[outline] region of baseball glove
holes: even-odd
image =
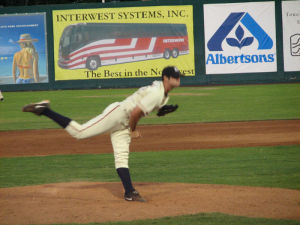
[[[158,110],[157,116],[163,116],[167,114],[175,111],[178,107],[177,103],[176,105],[165,105],[161,108]]]

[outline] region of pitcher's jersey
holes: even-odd
[[[142,87],[130,96],[125,99],[122,103],[122,104],[125,108],[128,114],[130,114],[133,109],[137,106],[144,112],[144,115],[148,115],[150,113],[155,110],[157,110],[163,106],[168,102],[169,98],[168,96],[165,96],[165,92],[164,88],[163,83],[162,81],[154,81],[151,85]]]

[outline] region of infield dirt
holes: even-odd
[[[155,125],[139,126],[138,128],[141,132],[142,138],[132,140],[131,148],[131,152],[178,150],[204,149],[257,146],[300,145],[300,120],[275,120],[271,121],[234,122],[212,123],[201,123],[185,124],[163,125]],[[66,132],[62,129],[49,129],[45,130],[0,131],[0,157],[31,156],[39,156],[64,154],[91,154],[112,153],[112,148],[109,135],[105,134],[86,139],[78,140],[74,139]]]

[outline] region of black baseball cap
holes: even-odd
[[[180,78],[178,77],[183,76],[185,75],[181,73],[177,67],[173,66],[167,66],[169,67],[165,67],[162,72],[162,76],[167,76],[169,78],[171,77],[176,78]]]

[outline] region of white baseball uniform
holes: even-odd
[[[129,123],[130,115],[133,109],[137,106],[142,110],[145,116],[155,110],[157,110],[166,104],[169,98],[165,94],[164,86],[162,81],[154,81],[152,85],[142,87],[123,101],[110,104],[100,115],[83,124],[80,124],[72,120],[65,129],[70,135],[78,139],[81,139],[90,137],[107,132],[110,132],[111,140],[113,146],[115,161],[115,165],[116,169],[121,168],[128,168],[129,146],[131,141]]]
[[[4,98],[0,89],[0,100],[3,101],[4,99]]]

